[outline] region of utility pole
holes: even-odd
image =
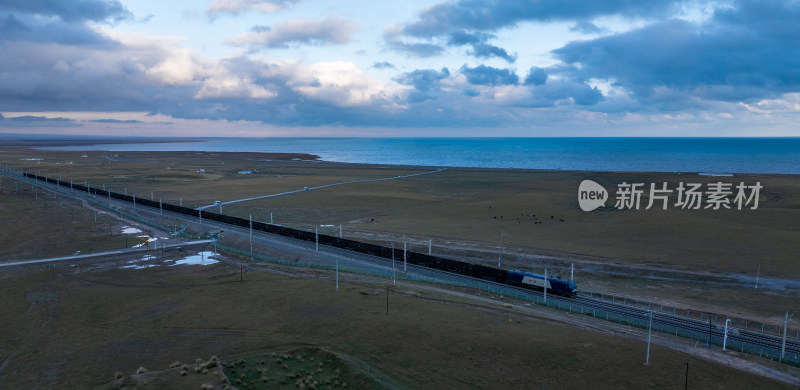
[[[500,247],[500,251],[498,259],[498,267],[502,266],[501,265],[501,261],[503,252],[503,239],[505,234],[503,230],[501,233]]]
[[[404,257],[403,255],[404,261],[404,271],[402,272],[406,273],[407,271],[407,244],[408,243],[404,242],[404,253],[403,251]]]
[[[391,246],[392,258],[392,269],[393,285],[396,285],[395,272],[395,258],[394,249],[394,245],[392,242]]]
[[[432,253],[432,241],[433,240],[429,239],[428,252],[428,255],[431,255]]]
[[[182,207],[182,197],[179,197],[179,206]]]
[[[340,224],[339,229],[339,237],[340,239],[343,238],[342,229],[342,224]]]
[[[159,199],[160,214],[163,215],[163,207],[162,198]]]
[[[222,214],[222,204],[220,201],[219,208],[219,213]]]
[[[270,212],[270,224],[274,224],[273,221],[273,214],[274,213]]]
[[[645,365],[649,365],[650,348],[651,340],[651,332],[652,328],[653,314],[651,310],[649,313],[648,340],[647,345],[647,347],[646,360]]]
[[[250,214],[249,219],[249,235],[250,245],[251,263],[253,260],[253,253],[252,234],[252,225],[253,227],[252,220],[252,214]]]
[[[688,380],[689,364],[689,360],[687,360],[685,364],[686,369],[685,372],[685,390],[688,390]]]
[[[154,201],[154,195],[152,191],[151,192],[151,201]]]
[[[132,195],[134,210],[136,210],[136,200],[135,193],[132,194]]]
[[[318,232],[318,228],[319,227],[315,226],[315,235],[316,251],[319,251],[319,247]]]
[[[760,263],[759,261],[757,271],[757,275],[755,285],[755,287],[753,288],[757,289],[758,288],[758,284],[760,275]]]
[[[335,268],[336,270],[336,290],[338,293],[339,289],[339,285],[338,270],[338,258],[336,258]]]
[[[726,349],[726,343],[728,336],[727,332],[728,330],[728,325],[730,321],[730,319],[726,319],[725,324],[723,340],[723,346],[722,350],[725,351]]]
[[[781,360],[782,360],[785,354],[786,342],[788,326],[788,323],[790,319],[794,315],[790,316],[788,312],[788,310],[785,315],[784,328],[782,343],[781,356]]]
[[[573,281],[574,281],[574,263],[571,263],[570,274],[570,280]]]
[[[709,329],[708,335],[707,342],[704,346],[709,347],[712,334],[711,313],[707,313],[708,315],[708,324],[709,326],[708,331]]]
[[[544,302],[546,305],[547,297],[547,285],[548,281],[547,280],[548,278],[547,273],[547,269],[545,268],[544,280],[543,282],[544,298]]]
[[[199,224],[202,225],[202,209],[199,209],[198,212],[199,220]]]

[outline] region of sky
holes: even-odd
[[[694,136],[713,137],[800,136],[800,27],[800,2],[793,0],[688,1],[594,0],[434,0],[358,1],[282,0],[1,0],[0,5],[0,133],[80,134],[117,136],[222,137],[413,137]]]

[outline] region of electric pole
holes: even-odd
[[[501,265],[501,261],[503,252],[503,239],[505,234],[503,230],[501,233],[500,248],[500,252],[498,258],[498,267],[502,266]]]
[[[646,360],[645,365],[649,365],[650,348],[651,340],[651,332],[652,328],[653,314],[651,310],[649,313],[648,340],[647,345],[647,347]]]

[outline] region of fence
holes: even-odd
[[[500,296],[507,297],[578,314],[585,315],[647,330],[650,322],[646,316],[625,314],[596,308],[590,308],[573,300],[553,296],[545,302],[544,297],[535,292],[524,292],[510,286],[468,278],[457,275],[438,274],[434,276],[428,276],[415,273],[403,273],[381,267],[375,267],[368,269],[349,267],[338,268],[344,272],[372,275],[431,284],[477,290]],[[779,348],[764,347],[729,336],[725,347],[730,349],[763,357],[800,367],[800,356],[796,354],[786,354],[781,360]],[[704,342],[704,344],[722,346],[723,338],[713,332],[686,329],[653,321],[651,330]],[[266,262],[288,266],[327,270],[334,270],[332,265],[280,260],[239,249],[214,243],[216,248],[232,253]],[[133,214],[113,208],[90,197],[70,193],[48,186],[50,190],[66,195],[78,197],[117,214],[163,231],[172,231],[167,227],[157,224]],[[651,303],[637,301],[629,302],[624,297],[622,303],[645,309],[644,304],[648,310],[656,311]],[[672,313],[660,304],[658,312],[677,315],[677,310],[673,308]],[[181,231],[180,235],[193,239],[200,237]],[[601,295],[602,299],[610,297],[612,302],[619,303],[617,297]],[[15,179],[34,183],[34,180],[15,177]],[[743,329],[754,329],[746,321]],[[717,318],[709,319],[712,325],[716,323]],[[777,335],[782,336],[781,328]],[[766,328],[761,324],[762,329]]]

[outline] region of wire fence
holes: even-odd
[[[600,308],[591,308],[572,300],[558,297],[547,299],[535,292],[528,293],[512,287],[474,279],[467,279],[456,275],[450,276],[441,273],[431,276],[414,273],[399,272],[390,268],[375,266],[369,268],[345,266],[337,268],[343,272],[370,275],[442,286],[455,287],[480,291],[502,299],[509,298],[573,313],[588,316],[642,329],[648,329],[651,320],[645,315],[626,314]],[[653,321],[651,330],[690,339],[702,344],[721,346],[725,343],[726,349],[739,351],[800,367],[800,356],[796,353],[786,353],[782,358],[780,348],[762,346],[729,335],[727,342],[717,332],[686,328]],[[37,183],[33,180],[14,176],[14,179],[45,186],[50,190],[62,194],[82,199],[96,206],[156,229],[193,239],[203,238],[200,236],[188,233],[184,230],[176,231],[130,212],[120,210],[91,197],[63,190],[58,187]],[[283,260],[220,244],[216,242],[211,245],[224,251],[263,262],[287,266],[332,271],[337,267],[329,264]],[[592,298],[599,298],[649,311],[680,316],[681,312],[677,309],[623,297],[621,303],[616,296],[601,294],[592,294]],[[743,325],[737,322],[733,323],[741,330],[749,330],[783,337],[783,327],[743,320]],[[699,321],[708,321],[716,327],[719,319],[724,324],[724,318],[716,315],[700,313]],[[698,312],[685,311],[685,318],[694,318]],[[800,338],[799,331],[796,338]]]

